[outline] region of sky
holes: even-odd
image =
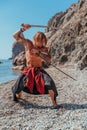
[[[71,4],[76,3],[79,1],[77,0],[0,0],[0,59],[7,59],[11,57],[12,57],[12,46],[15,41],[14,37],[13,39],[13,34],[18,30],[21,28],[21,24],[23,23],[27,23],[31,25],[44,25],[46,26],[50,18],[51,18],[57,13],[62,11],[63,12],[67,10],[70,6]],[[25,32],[24,31],[24,36],[29,39],[32,40],[34,35],[37,31],[41,31],[45,32],[45,29],[43,28],[38,28],[32,27],[34,28],[31,28]]]

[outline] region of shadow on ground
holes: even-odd
[[[55,109],[63,108],[67,110],[71,110],[82,109],[87,109],[87,104],[80,104],[68,103],[58,104],[60,105],[55,108],[51,106],[47,106],[39,105],[35,103],[34,104],[27,101],[23,99],[20,99],[19,104],[26,109],[32,108],[41,109],[46,109],[50,108]]]

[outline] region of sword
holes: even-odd
[[[77,80],[68,74],[63,71],[62,70],[51,63],[49,64],[52,66],[57,70],[58,70],[70,78],[76,81],[77,81]],[[40,55],[39,56],[47,63],[48,63],[45,58]],[[40,54],[43,54],[48,55],[46,53],[40,52]]]
[[[32,27],[38,27],[43,28],[47,28],[47,26],[41,25],[29,25]],[[21,24],[22,27],[24,24]]]

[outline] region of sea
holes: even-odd
[[[12,60],[6,59],[0,59],[0,62],[2,62],[0,65],[0,83],[4,83],[9,81],[17,79],[20,73],[18,71],[12,70],[12,65],[13,67],[12,62]]]

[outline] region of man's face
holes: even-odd
[[[35,46],[41,48],[43,45],[43,40],[38,40],[40,41],[35,41]]]

